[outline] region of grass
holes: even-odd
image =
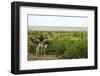
[[[53,57],[55,57],[58,59],[73,59],[87,58],[88,56],[88,52],[87,48],[88,50],[88,44],[87,46],[88,42],[87,38],[88,40],[87,32],[74,32],[76,31],[70,32],[62,32],[46,31],[28,31],[28,53],[32,54],[31,55],[35,56],[35,50],[36,46],[33,45],[30,39],[33,38],[31,39],[35,39],[40,36],[47,37],[49,41],[49,45],[46,51],[46,55],[53,56],[52,58],[51,56],[50,60],[54,58]],[[39,60],[38,57],[37,60]],[[34,61],[34,56],[33,58]],[[60,55],[60,58],[59,57]],[[45,61],[45,58],[44,59]]]

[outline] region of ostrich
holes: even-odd
[[[48,46],[49,43],[47,38],[45,37],[44,39],[41,35],[41,37],[34,39],[36,40],[31,39],[32,43],[36,45],[36,49],[35,47],[36,51],[36,56],[43,55],[45,56],[46,52],[46,50]]]

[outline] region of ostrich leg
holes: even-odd
[[[40,50],[39,48],[40,52],[40,55],[44,54],[43,53],[44,45],[42,42],[40,45]]]
[[[36,50],[36,56],[39,56],[39,47],[37,45]]]
[[[48,44],[44,45],[43,55],[45,56],[46,54],[47,45]]]
[[[40,51],[40,55],[42,55],[42,47],[41,45]]]
[[[36,57],[37,55],[38,48],[36,46]]]

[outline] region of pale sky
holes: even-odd
[[[88,27],[88,18],[86,17],[78,17],[72,16],[74,17],[70,16],[66,17],[68,16],[64,17],[65,16],[52,16],[38,15],[28,15],[28,26],[58,26],[71,27]]]

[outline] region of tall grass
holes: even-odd
[[[43,37],[47,37],[49,41],[49,45],[46,51],[46,54],[49,55],[53,55],[60,56],[64,59],[68,59],[79,58],[87,58],[88,56],[88,52],[87,48],[88,50],[88,46],[87,43],[88,45],[87,36],[87,32],[52,32],[54,31],[50,32],[44,31],[45,32],[41,31],[40,32],[38,31],[39,32],[35,31],[29,31],[28,34],[28,51],[34,55],[35,53],[35,48],[36,46],[32,44],[31,40],[29,39],[33,38],[31,39],[36,39],[38,37],[42,35]]]

